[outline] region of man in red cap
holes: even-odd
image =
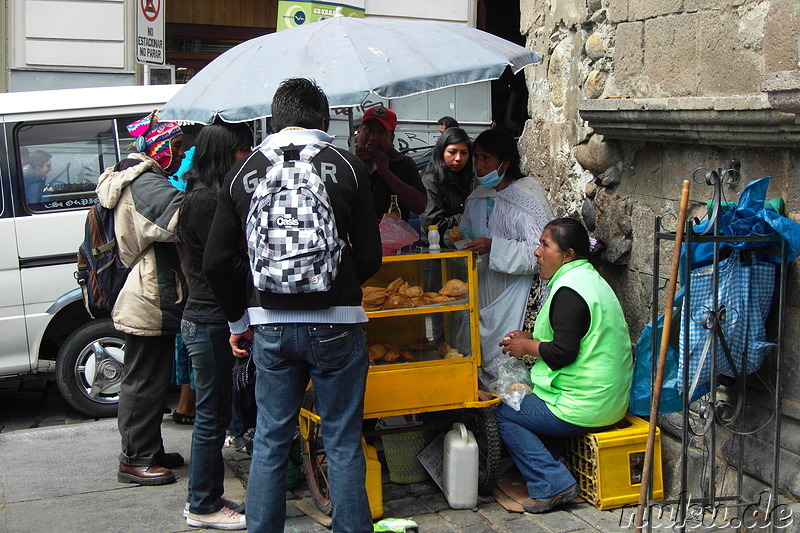
[[[397,114],[380,104],[366,109],[356,136],[356,155],[364,164],[369,174],[375,211],[379,217],[389,209],[391,195],[397,195],[403,219],[408,220],[409,210],[419,214],[424,211],[427,200],[426,192],[413,159],[400,153],[393,147],[394,133],[397,123]]]

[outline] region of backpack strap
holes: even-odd
[[[153,248],[154,243],[152,241],[148,246],[139,253],[132,261],[130,265],[128,265],[128,268],[132,270],[135,265],[149,252],[151,248]]]
[[[269,161],[271,167],[283,162],[283,152],[279,146],[270,144],[266,144],[259,147],[259,149]]]
[[[304,148],[300,153],[300,160],[305,162],[309,162],[320,152],[331,145],[326,142],[322,141],[318,141],[313,143],[307,144]]]

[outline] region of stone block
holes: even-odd
[[[745,24],[739,25],[737,16],[732,12],[700,12],[698,19],[699,50],[698,65],[698,93],[708,96],[719,96],[758,93],[760,86],[761,57],[752,51],[744,48],[741,33],[749,30],[750,26]]]
[[[601,97],[604,92],[608,76],[607,72],[594,70],[589,73],[584,84],[584,94],[587,99],[596,99]]]
[[[665,96],[691,96],[696,94],[698,73],[697,54],[697,37],[698,17],[696,13],[661,17],[646,21],[644,32],[644,57],[643,74],[649,85],[652,97]]]
[[[618,142],[611,140],[605,140],[602,135],[596,135],[591,136],[588,142],[575,147],[573,151],[577,162],[584,168],[596,175],[600,174],[620,161],[622,157],[622,153]]]
[[[413,516],[412,518],[418,525],[420,531],[435,533],[450,533],[455,531],[451,525],[445,521],[437,514],[423,514],[425,515]]]
[[[550,100],[553,106],[561,107],[565,104],[567,97],[567,92],[571,86],[575,85],[572,81],[574,61],[574,36],[567,36],[556,45],[551,55],[548,70],[548,80],[550,87]]]
[[[590,59],[595,60],[599,59],[605,56],[605,48],[603,40],[603,32],[595,32],[588,36],[584,44],[584,49],[586,54]]]
[[[565,511],[570,510],[572,506],[568,505],[563,507],[559,511],[544,513],[536,516],[535,520],[539,523],[553,531],[563,532],[561,533],[584,531],[589,530],[590,524]]]
[[[790,113],[800,114],[800,70],[792,70],[790,71],[784,71],[772,72],[764,75],[761,80],[761,90],[767,93],[769,103],[771,107],[779,111]]]
[[[627,212],[628,208],[627,199],[618,196],[605,189],[600,189],[597,194],[594,201],[597,217],[597,224],[596,235],[606,243],[607,248],[603,255],[604,260],[617,265],[627,264],[632,244],[632,230],[630,218]]]
[[[544,24],[544,14],[549,11],[546,0],[520,0],[519,6],[520,12],[520,33],[524,35],[536,30],[536,29]]]
[[[763,29],[763,72],[772,72],[796,69],[797,63],[800,59],[798,55],[797,35],[800,30],[800,4],[795,0],[772,0],[769,5],[769,9]]]
[[[664,15],[668,15],[678,13],[683,10],[683,0],[630,0],[629,5],[628,20],[643,20]]]
[[[633,96],[638,94],[635,89],[640,79],[644,63],[644,22],[630,22],[617,25],[614,52],[614,76],[616,88],[624,93],[619,96]]]
[[[602,511],[587,503],[577,505],[570,506],[570,512],[584,521],[603,531],[607,530],[611,531],[619,528],[622,511],[618,509],[614,510]]]
[[[800,398],[800,365],[797,364],[798,357],[796,353],[796,349],[791,349],[800,345],[800,310],[796,307],[786,307],[784,319],[784,339],[783,346],[789,352],[785,354],[785,361],[794,361],[796,364],[783,364],[783,391],[784,397],[797,399]],[[788,293],[794,292],[790,290]]]
[[[449,523],[460,528],[484,523],[483,518],[480,514],[469,510],[444,510],[438,514]],[[397,516],[404,516],[402,515],[394,515]]]
[[[539,120],[529,119],[526,123],[518,144],[521,157],[523,174],[537,178],[546,188],[550,188],[550,183],[553,177],[552,166],[552,160],[550,152],[550,142],[551,130],[547,124]]]
[[[608,21],[612,23],[618,23],[628,21],[629,5],[629,0],[616,0],[608,2],[607,9],[606,7],[607,13]]]
[[[746,0],[684,0],[684,11],[688,12],[708,10],[721,10],[739,6],[745,3]]]

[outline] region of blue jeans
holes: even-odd
[[[368,364],[366,336],[361,324],[270,324],[256,327],[252,353],[256,366],[256,400],[258,412],[249,481],[247,487],[247,530],[252,533],[283,532],[286,515],[286,465],[304,394],[310,378],[314,386],[317,410],[322,420],[322,435],[328,459],[328,480],[333,511],[332,526],[337,533],[372,533],[372,519],[365,485],[366,469],[361,443],[361,426],[364,415],[364,389],[366,385]]]
[[[224,490],[224,463],[222,453],[226,432],[231,420],[232,370],[234,360],[228,340],[230,335],[227,324],[213,324],[199,323],[183,320],[181,324],[181,333],[191,359],[194,376],[196,399],[196,410],[189,468],[188,502],[190,512],[197,514],[211,514],[223,508],[222,497]]]
[[[280,533],[284,531],[285,516],[286,470],[293,435],[297,426],[300,407],[309,379],[313,382],[317,410],[322,420],[321,431],[327,455],[329,486],[332,503],[332,529],[337,533],[371,533],[373,529],[365,485],[366,468],[361,443],[364,393],[368,366],[365,332],[360,324],[274,324],[257,326],[252,351],[257,371],[256,385],[257,421],[247,494],[247,526],[251,533]]]
[[[584,434],[595,429],[575,425],[564,421],[555,416],[541,399],[534,394],[529,394],[524,397],[519,412],[503,403],[494,408],[500,436],[526,481],[528,491],[531,498],[549,498],[577,483],[562,461],[560,447],[564,437]]]

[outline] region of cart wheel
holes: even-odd
[[[301,419],[302,453],[305,472],[309,487],[316,506],[324,515],[331,516],[332,506],[329,491],[329,483],[327,475],[327,459],[321,435],[321,426],[313,421]],[[315,397],[313,387],[306,391],[303,399],[302,407],[315,414]]]
[[[500,466],[502,446],[493,408],[486,408],[466,409],[462,410],[462,420],[468,430],[473,431],[479,450],[479,473],[478,488],[479,494],[491,494],[500,475]]]

